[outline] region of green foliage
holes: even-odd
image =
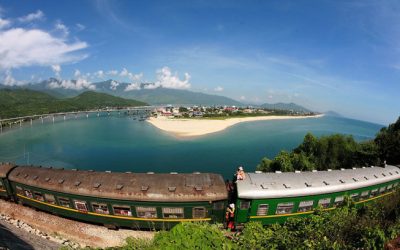
[[[164,231],[157,233],[154,239],[153,247],[156,249],[170,249],[172,250],[179,249],[232,249],[234,244],[226,238],[221,230],[215,225],[211,225],[208,223],[181,223],[173,228],[169,231]]]
[[[6,118],[42,114],[85,110],[96,109],[100,109],[108,107],[119,107],[138,106],[147,105],[145,103],[134,100],[130,100],[117,97],[106,94],[89,91],[81,94],[75,97],[64,99],[58,99],[45,93],[24,89],[10,90],[6,89],[4,90],[0,90],[0,118]]]
[[[379,155],[382,160],[386,160],[388,164],[400,164],[400,116],[394,124],[390,124],[388,128],[382,128],[376,137],[374,141],[378,147]]]

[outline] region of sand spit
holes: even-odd
[[[200,136],[221,131],[229,127],[242,122],[262,121],[267,120],[301,119],[319,118],[325,115],[320,114],[319,115],[307,116],[259,116],[255,117],[235,118],[228,118],[224,120],[202,119],[179,119],[169,118],[161,116],[156,118],[152,117],[148,120],[149,123],[162,130],[173,134],[178,137],[193,137]]]

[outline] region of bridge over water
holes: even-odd
[[[47,114],[43,114],[26,116],[3,119],[0,119],[0,133],[4,132],[3,131],[3,127],[7,127],[12,128],[13,125],[17,124],[21,127],[23,122],[30,122],[31,126],[34,120],[40,119],[43,124],[45,119],[50,119],[54,123],[56,117],[63,117],[64,120],[71,117],[77,118],[83,115],[87,117],[87,118],[91,115],[99,116],[110,115],[117,113],[119,114],[136,115],[140,115],[149,116],[153,110],[159,108],[159,106],[141,106],[137,107],[113,108],[92,110],[80,111],[62,112]]]

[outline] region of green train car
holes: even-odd
[[[245,180],[238,180],[236,184],[236,209],[235,219],[238,226],[250,221],[260,221],[263,225],[274,223],[282,223],[290,217],[301,217],[309,215],[319,206],[326,210],[333,209],[344,201],[345,196],[352,198],[357,206],[390,194],[398,185],[400,177],[400,169],[395,166],[386,166],[384,167],[368,167],[336,170],[303,172],[298,171],[294,172],[289,172],[263,173],[259,172],[253,173],[247,173]]]
[[[57,169],[27,166],[16,166],[9,172],[8,179],[15,200],[22,204],[37,208],[57,215],[83,221],[104,225],[110,228],[125,227],[139,229],[168,229],[180,222],[187,221],[199,221],[222,222],[228,194],[226,190],[224,180],[220,175],[209,173],[180,174],[174,173],[169,174],[139,173],[120,173],[85,171]],[[4,166],[0,172],[7,171]]]
[[[0,164],[0,197],[4,199],[12,199],[13,197],[12,188],[11,190],[10,184],[8,179],[8,175],[13,168],[17,167],[13,164],[9,163],[3,163],[5,164]]]

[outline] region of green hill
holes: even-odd
[[[310,110],[294,103],[277,103],[273,104],[265,103],[259,106],[261,106],[261,107],[273,110],[291,110],[297,112],[301,112],[306,113],[311,112]]]
[[[143,102],[121,98],[102,93],[98,93],[89,91],[72,98],[58,99],[46,93],[25,89],[16,89],[12,90],[8,89],[2,89],[0,92],[0,118],[6,118],[40,114],[83,110],[98,109],[109,107],[113,107],[142,106],[147,104]]]

